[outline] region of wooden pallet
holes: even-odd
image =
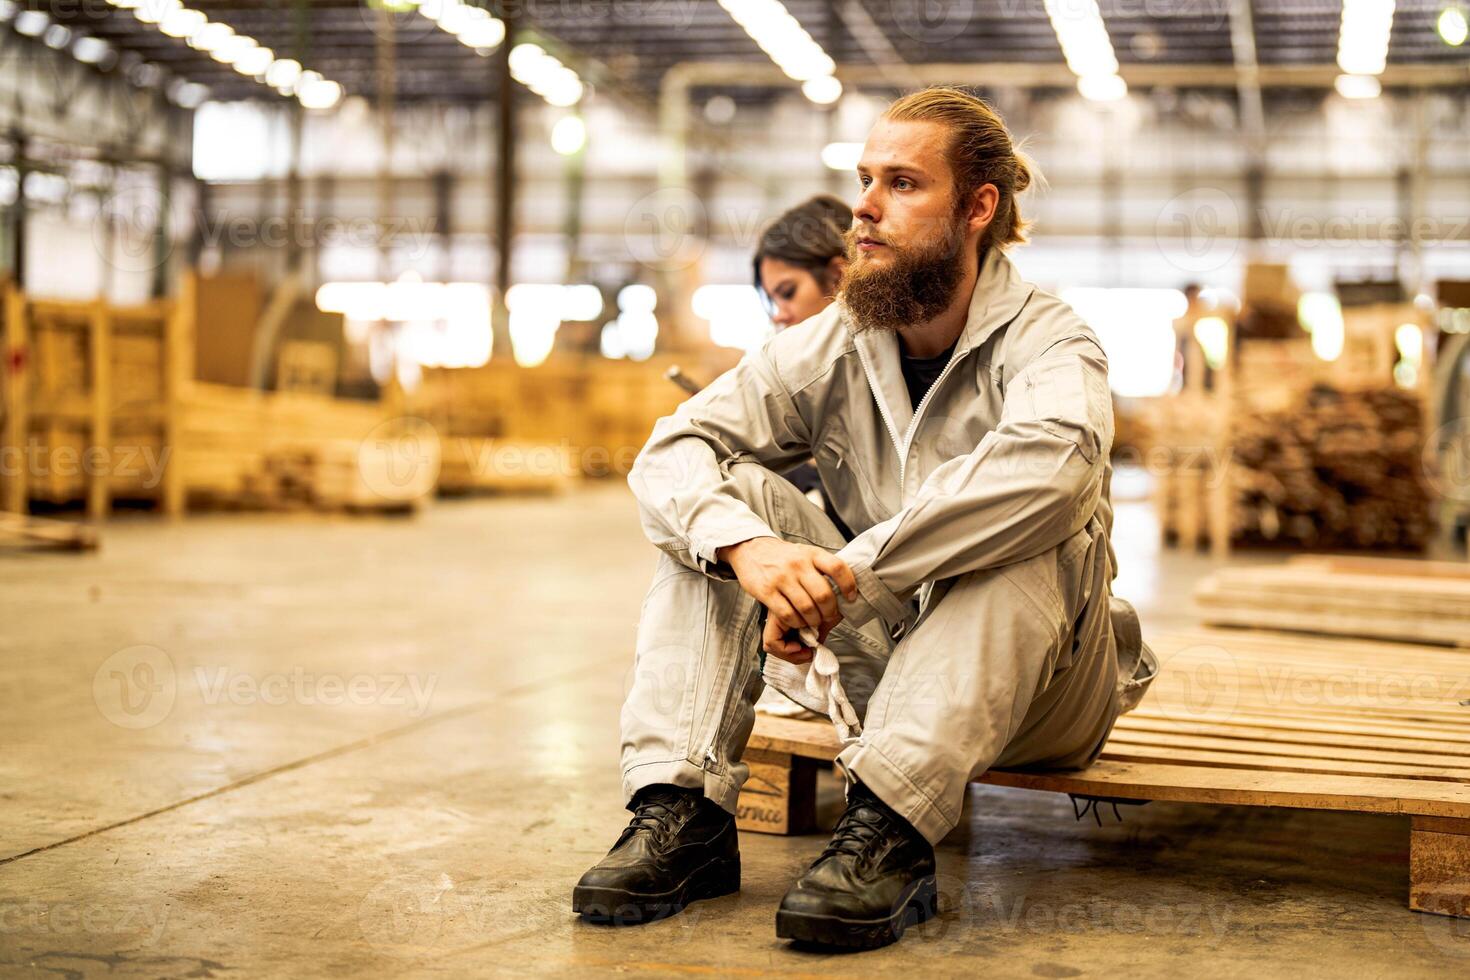
[[[1138,708],[1119,719],[1098,763],[1081,772],[989,771],[977,782],[1082,795],[1207,804],[1305,808],[1410,815],[1410,908],[1447,915],[1470,916],[1470,657],[1457,650],[1409,644],[1322,638],[1261,631],[1199,629],[1149,638],[1162,663],[1161,672]],[[811,827],[815,768],[833,759],[839,747],[830,723],[759,716],[749,744],[753,780],[740,799],[739,823],[743,829],[781,834]]]
[[[1281,566],[1223,568],[1201,581],[1193,595],[1202,620],[1208,625],[1261,627],[1470,647],[1470,564],[1332,556],[1300,556]]]
[[[15,546],[74,551],[89,551],[98,548],[99,538],[96,528],[92,525],[36,518],[4,512],[0,512],[0,546]]]

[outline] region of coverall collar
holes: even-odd
[[[1033,291],[1031,285],[1023,281],[1013,264],[1001,249],[991,246],[986,252],[971,298],[965,323],[951,359],[956,360],[981,345],[997,330],[1015,318]],[[839,304],[840,314],[870,372],[870,381],[900,433],[907,432],[913,417],[912,403],[902,373],[898,333],[888,330],[855,331],[846,310]]]

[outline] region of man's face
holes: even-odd
[[[861,193],[854,209],[852,261],[866,269],[892,264],[903,250],[928,251],[953,239],[962,216],[957,214],[953,171],[947,159],[948,133],[938,122],[880,120],[870,132],[857,168]]]
[[[947,158],[944,129],[935,123],[881,120],[871,133],[858,169],[862,192],[854,210],[854,222],[845,237],[849,260],[838,292],[857,330],[898,330],[929,322],[951,306],[965,281],[966,269],[974,270],[976,263],[968,214],[959,207]]]

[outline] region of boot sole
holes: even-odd
[[[913,881],[908,892],[897,904],[896,910],[888,916],[875,919],[850,919],[832,915],[819,915],[783,910],[777,911],[776,932],[778,938],[814,945],[849,948],[872,949],[888,945],[900,939],[909,925],[923,923],[937,914],[937,889],[935,876],[926,876]]]
[[[716,858],[697,869],[675,888],[665,893],[653,894],[636,893],[623,889],[577,885],[573,893],[573,910],[589,922],[611,925],[636,925],[659,920],[681,912],[691,902],[719,897],[736,892],[740,889],[740,859],[736,858]]]

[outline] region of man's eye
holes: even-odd
[[[895,183],[895,187],[902,190],[912,188],[912,184],[907,178],[899,178]]]

